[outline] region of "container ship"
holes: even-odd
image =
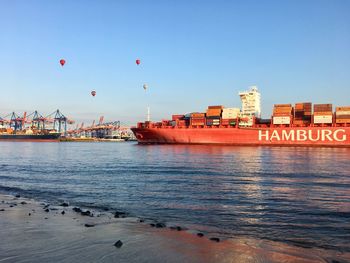
[[[139,144],[206,144],[229,145],[262,146],[310,146],[333,147],[350,147],[350,106],[335,107],[335,112],[332,104],[313,104],[309,102],[304,102],[292,104],[274,104],[271,119],[261,119],[260,93],[255,85],[250,90],[239,93],[242,103],[242,108],[226,108],[222,106],[209,106],[205,112],[197,112],[186,114],[173,115],[171,120],[163,120],[159,122],[139,122],[136,127],[131,128]]]
[[[0,128],[0,141],[4,140],[19,141],[59,141],[59,139],[61,135],[61,133],[49,131],[42,130],[40,131],[24,130],[20,131],[13,131],[12,129]]]

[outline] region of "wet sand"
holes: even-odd
[[[220,240],[220,242],[209,240],[214,235],[197,236],[197,232],[189,230],[177,231],[168,227],[160,228],[150,226],[151,221],[139,222],[139,218],[115,218],[112,212],[91,211],[94,216],[85,216],[80,213],[73,211],[71,206],[65,207],[57,205],[49,205],[29,199],[7,195],[0,195],[0,262],[155,262],[308,262],[350,262],[350,254],[324,250],[301,248],[271,241],[243,238]],[[123,243],[119,248],[114,245],[119,240]]]

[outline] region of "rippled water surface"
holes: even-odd
[[[317,148],[198,146],[178,145],[142,146],[132,142],[122,143],[48,143],[0,142],[0,192],[20,193],[27,196],[54,201],[66,200],[74,204],[123,210],[135,216],[150,218],[186,226],[190,228],[219,234],[224,237],[243,236],[279,241],[305,247],[315,247],[350,252],[350,149],[340,148]]]

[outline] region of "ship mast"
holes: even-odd
[[[147,120],[149,123],[150,119],[150,108],[148,105],[147,110]]]

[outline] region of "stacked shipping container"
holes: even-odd
[[[346,123],[350,123],[350,106],[345,106],[347,107],[336,107],[336,123],[341,124]]]
[[[333,120],[332,104],[314,104],[314,114],[313,123],[316,124],[332,124]]]
[[[222,112],[222,115],[221,124],[225,126],[232,125],[230,126],[235,126],[236,124],[237,118],[240,117],[240,109],[238,108],[224,108]]]
[[[190,119],[191,117],[190,122],[192,126],[204,126],[205,124],[205,113],[191,113],[190,117]]]
[[[219,126],[220,124],[221,117],[222,111],[224,107],[221,105],[217,106],[208,106],[208,108],[206,112],[206,125],[209,126]]]
[[[293,108],[291,104],[276,104],[274,105],[273,114],[273,124],[278,124],[276,125],[284,124],[289,125],[291,122],[291,117]]]
[[[296,103],[294,109],[294,117],[293,124],[300,125],[308,125],[311,123],[312,111],[312,103],[308,102],[306,103]]]

